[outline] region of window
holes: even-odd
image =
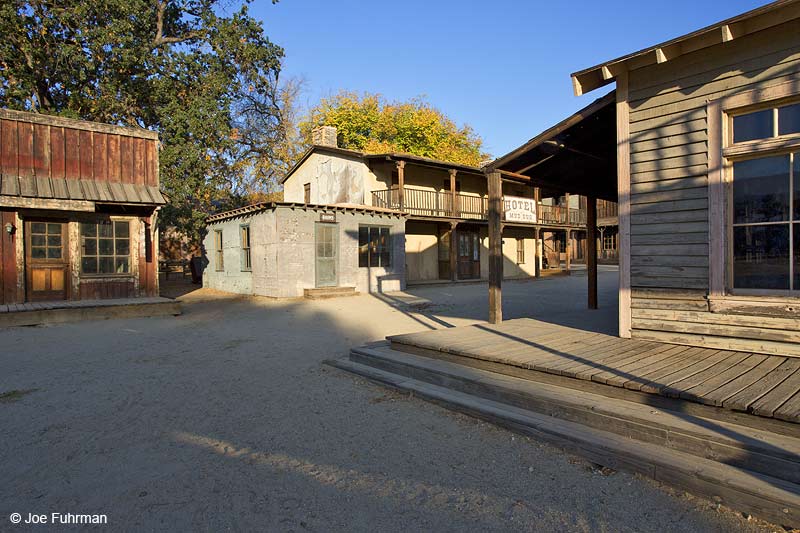
[[[361,225],[359,228],[359,267],[391,267],[390,239],[390,232],[388,227],[368,226]]]
[[[306,183],[305,185],[304,183],[304,203],[308,204],[311,203],[311,185],[310,183]]]
[[[240,227],[241,243],[241,271],[252,271],[251,262],[250,228],[249,225],[244,225]]]
[[[31,241],[30,257],[38,261],[47,260],[62,260],[62,223],[57,223],[34,222],[30,223]]]
[[[524,238],[517,238],[516,241],[517,251],[517,255],[516,264],[525,264]]]
[[[97,223],[81,223],[80,227],[81,241],[81,274],[95,275],[100,274],[130,274],[130,221],[102,221]]]
[[[739,114],[733,116],[733,144],[737,143],[772,138],[778,136],[788,135],[800,133],[800,104],[792,104]]]
[[[606,251],[611,251],[616,249],[616,232],[609,228],[604,232],[603,237],[602,249]]]
[[[733,288],[754,289],[800,290],[800,263],[798,259],[800,237],[800,152],[734,162],[733,167],[732,214],[733,220]]]
[[[215,248],[215,271],[224,271],[224,262],[223,239],[223,234],[222,230],[215,230],[214,234]]]

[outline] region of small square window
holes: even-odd
[[[774,125],[773,127],[774,114],[771,108],[766,110],[734,116],[733,121],[734,143],[768,138],[773,137],[774,133]]]
[[[784,135],[800,133],[800,104],[795,104],[793,105],[785,106],[778,109],[778,115],[779,135]]]

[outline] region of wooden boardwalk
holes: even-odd
[[[483,324],[388,337],[393,346],[407,346],[517,367],[647,393],[655,394],[792,422],[800,422],[800,358],[702,348],[623,338],[546,323],[531,319],[516,319],[493,325]]]

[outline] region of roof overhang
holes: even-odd
[[[617,201],[616,170],[616,103],[615,90],[607,94],[533,138],[518,148],[495,160],[486,167],[487,171],[497,170],[504,174],[504,179],[532,184],[542,189],[542,197],[554,197],[567,193],[584,195],[612,201]]]
[[[649,65],[665,63],[682,55],[740,38],[746,35],[767,29],[800,17],[800,0],[779,0],[774,2],[674,39],[594,66],[571,74],[575,96],[579,96],[613,82],[620,73],[632,71]]]

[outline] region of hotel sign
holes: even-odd
[[[504,202],[504,220],[514,222],[537,223],[537,214],[536,203],[534,199],[528,198],[509,196],[505,196],[503,200]]]

